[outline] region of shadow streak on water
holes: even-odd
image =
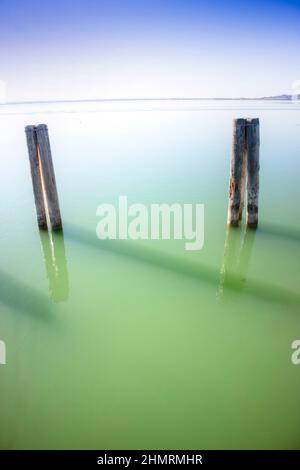
[[[259,229],[260,233],[284,238],[288,238],[289,240],[296,241],[296,242],[300,241],[300,230],[296,228],[284,226],[277,224],[266,223],[262,223],[259,225]]]
[[[39,319],[46,320],[50,320],[51,309],[47,297],[24,283],[1,271],[0,272],[0,302],[12,308],[17,311],[21,311],[34,316]]]
[[[65,225],[65,236],[72,240],[97,249],[106,250],[124,256],[171,271],[198,279],[216,286],[219,285],[220,277],[219,271],[213,268],[201,264],[197,261],[191,261],[179,256],[173,255],[149,248],[128,240],[124,241],[120,240],[100,240],[96,237],[96,233],[90,232],[77,226],[69,225]],[[300,295],[279,286],[264,282],[248,279],[246,284],[243,282],[240,275],[229,272],[226,275],[226,288],[236,292],[240,291],[242,286],[245,293],[262,299],[270,302],[279,303],[300,303]],[[250,235],[249,242],[253,244],[254,237],[252,241]],[[247,265],[247,259],[242,262]]]
[[[49,291],[50,297],[53,302],[59,302],[68,300],[69,290],[69,286],[67,265],[63,232],[52,233],[47,231],[40,230],[39,233],[45,268],[46,274],[48,281]]]

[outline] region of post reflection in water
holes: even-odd
[[[45,265],[46,275],[48,279],[49,290],[50,298],[55,302],[60,302],[68,300],[69,290],[69,286],[67,265],[64,242],[63,232],[52,233],[47,231],[39,231],[42,251]]]
[[[244,232],[243,237],[238,263],[238,273],[241,277],[241,281],[246,281],[246,278],[251,258],[256,232],[256,229],[246,228]]]
[[[226,287],[227,280],[232,283],[233,279],[235,280],[235,290],[238,291],[242,290],[244,283],[246,282],[247,274],[251,257],[256,231],[245,227],[243,231],[241,227],[233,227],[227,226],[225,240],[223,261],[220,272],[220,278],[219,287],[217,295],[218,299],[222,298],[224,294],[224,290]]]

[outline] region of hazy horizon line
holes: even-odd
[[[119,102],[129,102],[152,101],[237,101],[241,100],[246,101],[253,101],[277,99],[279,102],[281,97],[286,97],[281,100],[285,101],[292,98],[293,95],[285,94],[280,95],[257,97],[186,97],[139,97],[117,98],[104,98],[70,99],[62,99],[44,100],[46,99],[36,100],[12,101],[0,102],[0,106],[17,105],[46,104],[53,104],[74,103]]]

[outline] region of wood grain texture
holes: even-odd
[[[245,180],[245,169],[246,147],[246,119],[240,118],[233,120],[233,130],[232,147],[230,169],[229,197],[228,220],[228,225],[237,226],[241,217],[242,207],[244,199],[242,192],[245,187],[244,178]]]
[[[246,223],[249,228],[256,228],[258,224],[258,209],[259,187],[259,174],[260,164],[259,160],[260,148],[260,139],[259,118],[247,119],[247,133],[246,137],[247,147],[247,212]]]
[[[49,139],[47,126],[45,124],[41,124],[36,127],[37,140],[38,146],[39,157],[41,162],[43,179],[44,186],[47,199],[47,203],[49,215],[51,226],[53,230],[62,230],[62,224],[57,190],[54,170]]]
[[[239,222],[240,220],[241,222],[243,213],[245,202],[246,181],[247,177],[247,155],[246,146],[245,146],[243,158],[242,169],[241,191],[241,197],[239,213]]]
[[[37,141],[35,126],[31,125],[25,128],[30,165],[32,182],[36,209],[37,215],[37,220],[39,228],[45,230],[47,229],[47,224],[45,204],[43,190],[41,174],[41,166],[38,154]]]

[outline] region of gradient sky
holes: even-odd
[[[54,0],[50,1],[32,0],[0,0],[0,78],[6,85],[8,101],[21,100],[177,96],[222,97],[237,96],[261,96],[285,93],[292,93],[292,83],[300,78],[300,0],[275,1],[163,0]]]

